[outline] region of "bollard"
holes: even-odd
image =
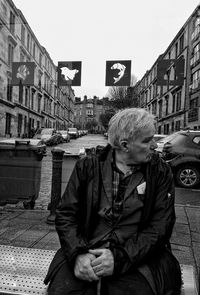
[[[47,221],[45,221],[49,224],[54,224],[55,222],[55,217],[56,209],[61,198],[61,192],[62,172],[62,164],[64,152],[65,151],[57,148],[54,148],[52,151],[52,172],[51,191],[51,202],[49,208],[50,206],[50,215],[47,217]]]

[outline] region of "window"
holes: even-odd
[[[10,12],[10,31],[13,35],[15,31],[15,16],[13,12],[11,10]]]
[[[177,58],[178,54],[178,43],[176,43],[175,46],[175,58]]]
[[[25,43],[25,28],[23,24],[21,26],[21,41],[24,46]]]
[[[169,134],[169,124],[165,124],[164,127],[164,134]]]
[[[198,70],[192,74],[192,89],[195,89],[199,87],[200,79],[200,70]]]
[[[11,114],[10,113],[6,113],[6,119],[5,134],[7,135],[11,135]]]
[[[194,30],[191,37],[192,37],[192,40],[197,38],[199,34],[200,30],[200,18],[197,18],[195,21],[194,26]]]
[[[194,47],[193,52],[193,57],[191,59],[191,63],[190,61],[191,67],[193,65],[197,65],[195,64],[199,61],[200,57],[200,43],[199,43]]]
[[[157,103],[156,100],[153,104],[152,102],[152,114],[155,115],[157,114]]]
[[[37,110],[39,114],[41,111],[41,97],[38,93],[38,110]]]
[[[181,108],[181,91],[179,91],[178,93],[177,91],[176,98],[176,111],[179,111]]]
[[[193,99],[190,101],[190,109],[194,109],[194,108],[198,107],[198,97]]]
[[[171,131],[174,132],[174,122],[172,122],[171,127]]]
[[[13,59],[14,55],[14,47],[10,42],[8,45],[8,65],[11,66],[12,66]]]
[[[25,90],[25,106],[28,107],[29,91],[27,87]]]
[[[165,98],[165,114],[167,117],[168,113],[169,99],[169,98],[168,94]]]
[[[44,97],[44,111],[47,112],[47,97]],[[57,115],[59,112],[59,105],[57,108]]]
[[[22,130],[22,121],[23,119],[22,114],[18,114],[18,124],[17,128],[18,132],[18,137],[20,137]]]
[[[162,100],[160,101],[159,102],[159,118],[162,118],[162,104],[163,104]]]
[[[199,26],[200,24],[200,18],[198,18],[200,17],[196,18],[195,23],[195,27]]]
[[[27,123],[27,118],[28,117],[24,116],[24,135],[27,136],[27,126],[28,128]]]
[[[175,122],[175,131],[179,131],[180,129],[180,120],[179,120]]]
[[[19,83],[19,103],[22,104],[23,104],[23,87],[22,83]],[[21,81],[21,80],[20,79],[20,81]]]
[[[13,88],[11,84],[11,78],[8,78],[7,81],[7,99],[8,101],[12,101],[12,90]]]
[[[36,47],[34,42],[33,47],[33,57],[35,60],[35,49]]]
[[[31,109],[34,110],[34,96],[35,92],[33,89],[31,92]]]
[[[27,38],[27,49],[29,52],[30,48],[30,35],[28,33]]]
[[[180,50],[179,53],[181,53],[183,51],[184,47],[184,35],[182,35],[179,40],[179,46]]]
[[[175,111],[176,98],[176,94],[173,94],[172,101],[172,113],[176,112]]]
[[[20,62],[24,62],[25,61],[25,57],[23,53],[21,51],[20,54]]]

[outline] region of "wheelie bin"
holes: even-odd
[[[39,194],[40,187],[41,173],[41,167],[42,159],[46,152],[46,145],[42,144],[40,140],[33,139],[27,140],[21,140],[7,139],[0,141],[0,204],[2,205],[6,203],[16,203],[20,200],[24,200],[24,208],[30,209],[34,209],[35,201]]]

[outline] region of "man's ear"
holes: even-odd
[[[127,152],[128,152],[128,147],[127,146],[128,144],[126,140],[122,140],[121,139],[120,144],[122,151]]]

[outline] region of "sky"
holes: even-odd
[[[16,7],[22,11],[28,23],[41,45],[44,46],[50,55],[55,65],[60,61],[82,61],[82,73],[81,86],[73,87],[76,96],[82,98],[86,94],[89,98],[95,95],[100,98],[106,96],[108,89],[105,85],[105,77],[106,61],[113,60],[131,60],[131,74],[135,76],[137,80],[141,79],[147,70],[151,68],[157,57],[165,51],[175,36],[190,16],[200,2],[199,0],[136,0],[56,0],[13,0]]]

